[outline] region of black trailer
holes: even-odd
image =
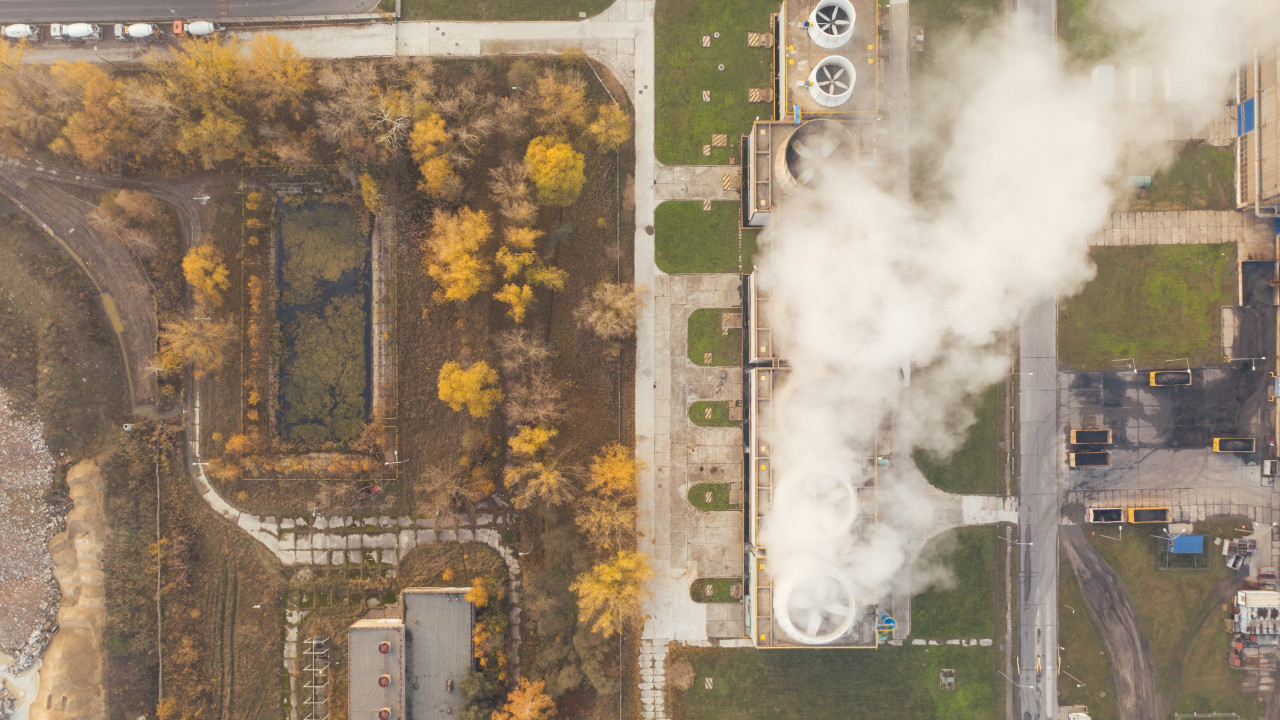
[[[1082,445],[1110,445],[1112,442],[1112,433],[1110,429],[1071,430],[1071,444]]]
[[[1069,464],[1071,468],[1090,467],[1105,467],[1111,464],[1110,452],[1100,451],[1094,451],[1090,452],[1078,452],[1069,454]]]
[[[1175,386],[1184,386],[1192,384],[1192,374],[1190,370],[1168,370],[1166,371],[1154,371],[1149,373],[1149,382],[1150,386],[1162,387]]]
[[[1251,453],[1255,452],[1256,446],[1256,442],[1254,438],[1238,438],[1222,437],[1213,439],[1213,451],[1224,453]]]
[[[1100,524],[1105,523],[1122,523],[1124,520],[1124,510],[1121,508],[1090,508],[1087,522]]]

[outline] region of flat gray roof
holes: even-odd
[[[352,719],[373,720],[378,718],[378,713],[383,707],[391,711],[388,720],[404,720],[405,698],[404,661],[405,631],[401,620],[397,618],[359,620],[349,628],[348,647],[349,685],[348,692],[349,708],[348,717]],[[389,676],[389,684],[384,689],[378,681],[384,675]],[[388,653],[380,652],[381,643],[388,643]]]
[[[403,592],[404,623],[408,645],[406,673],[409,716],[413,720],[442,720],[455,717],[465,703],[459,685],[474,666],[472,636],[474,621],[474,608],[464,597],[469,588],[406,588]]]

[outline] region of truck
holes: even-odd
[[[1089,508],[1087,523],[1101,524],[1120,523],[1124,522],[1125,514],[1123,508]]]
[[[1192,384],[1192,374],[1190,370],[1170,370],[1154,371],[1149,373],[1149,385],[1155,387],[1180,386]]]
[[[124,41],[159,40],[165,35],[156,24],[148,23],[134,23],[130,24],[114,24],[114,35],[117,40]]]
[[[1256,442],[1255,438],[1215,437],[1213,440],[1212,452],[1229,453],[1251,453],[1255,452]]]
[[[1112,442],[1112,432],[1108,429],[1072,429],[1070,436],[1070,440],[1071,444],[1080,445],[1110,445]]]
[[[41,32],[37,26],[28,24],[10,24],[3,27],[3,36],[6,40],[17,41],[26,40],[39,41]]]
[[[99,40],[101,36],[100,27],[95,24],[81,22],[68,24],[51,24],[50,33],[51,38],[58,40],[67,40],[80,41]]]
[[[1075,452],[1069,454],[1069,465],[1071,468],[1094,467],[1106,467],[1111,465],[1111,461],[1110,452],[1102,451],[1087,451],[1085,452]]]
[[[210,21],[190,21],[176,20],[173,24],[173,33],[175,37],[210,37],[224,30],[223,26],[214,23]]]
[[[1147,523],[1167,523],[1169,520],[1170,512],[1168,508],[1159,507],[1161,508],[1130,508],[1128,511],[1128,519],[1130,523],[1138,524]]]

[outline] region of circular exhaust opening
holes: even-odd
[[[845,531],[854,524],[858,510],[856,493],[851,480],[847,477],[828,472],[814,472],[806,474],[789,476],[779,483],[775,493],[775,507],[782,517],[803,519],[809,532],[822,537],[833,537]]]
[[[855,623],[858,611],[851,583],[834,571],[821,571],[805,575],[789,576],[780,580],[775,589],[774,616],[786,634],[797,642],[808,645],[821,645],[830,644],[846,634]]]
[[[807,26],[811,41],[822,48],[833,49],[842,46],[851,39],[856,20],[856,12],[850,0],[825,0],[817,5],[807,21]]]
[[[850,157],[856,149],[856,140],[846,127],[830,120],[820,119],[806,122],[792,135],[787,144],[785,155],[786,167],[791,177],[797,184],[807,187],[813,185],[821,176],[839,166],[841,160]]]
[[[825,107],[836,107],[843,104],[851,97],[856,81],[856,71],[851,61],[837,54],[823,59],[811,72],[806,82],[810,93],[814,100]]]

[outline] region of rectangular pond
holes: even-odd
[[[280,434],[283,440],[311,445],[346,442],[358,437],[368,416],[370,344],[369,324],[370,288],[370,240],[350,206],[317,201],[294,207],[282,202],[278,204],[280,256],[278,278],[280,296],[276,314],[281,327],[280,370]]]

